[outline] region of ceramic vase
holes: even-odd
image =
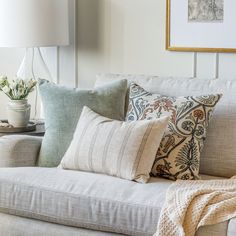
[[[8,123],[13,126],[16,127],[25,127],[28,125],[30,118],[30,113],[31,107],[29,103],[28,105],[28,100],[26,99],[22,100],[10,100],[7,107],[7,111]]]

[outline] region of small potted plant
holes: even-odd
[[[34,89],[37,83],[34,79],[25,80],[18,78],[9,80],[6,76],[2,76],[1,78],[0,76],[0,90],[8,96],[10,100],[8,104],[7,109],[8,123],[13,126],[16,127],[26,127],[28,124],[30,117],[30,113],[31,107],[28,103],[27,97]]]

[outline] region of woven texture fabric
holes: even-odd
[[[157,153],[152,172],[155,177],[157,175],[175,180],[178,179],[199,179],[200,159],[200,154],[203,148],[203,143],[206,138],[206,131],[214,109],[220,99],[221,95],[192,96],[182,97],[173,97],[149,93],[137,84],[133,83],[130,86],[130,91],[129,96],[130,98],[128,111],[126,119],[129,121],[148,120],[159,118],[165,115],[171,117]]]
[[[23,135],[7,135],[9,136],[4,136],[0,138],[0,167],[18,167],[35,166],[38,157],[39,151],[41,146],[42,138]]]
[[[82,228],[78,228],[41,221],[12,215],[0,213],[0,235],[4,235],[31,236],[69,236],[119,236],[124,236],[123,234],[119,234],[108,232],[91,230]],[[229,222],[229,224],[225,222],[215,225],[205,226],[200,228],[196,234],[196,236],[207,236],[211,235],[216,236],[236,236],[236,217]],[[148,236],[145,233],[144,236]]]
[[[45,115],[45,128],[46,132],[43,141],[39,157],[38,165],[45,167],[55,167],[59,165],[61,160],[69,146],[73,137],[74,132],[84,105],[89,107],[100,114],[113,119],[124,120],[124,108],[127,85],[127,81],[125,80],[114,82],[93,90],[86,90],[72,89],[65,87],[56,85],[45,80],[41,80],[39,86],[41,96]]]
[[[3,236],[121,236],[121,234],[109,233],[108,232],[96,231],[80,228],[71,227],[42,221],[26,218],[16,216],[7,214],[0,213],[0,235]]]
[[[108,83],[114,81],[125,79],[129,81],[133,81],[142,87],[148,92],[178,97],[181,96],[198,96],[204,94],[224,94],[217,105],[207,131],[207,137],[201,156],[200,169],[200,173],[209,175],[227,177],[231,177],[236,174],[236,146],[232,140],[236,140],[236,98],[235,94],[236,88],[236,80],[227,80],[224,78],[214,79],[208,78],[204,79],[198,78],[169,77],[142,75],[105,74],[97,76],[96,86],[100,86]]]
[[[81,171],[74,171],[55,168],[27,167],[29,168],[2,168],[0,172],[0,212],[64,225],[118,233],[137,236],[150,236],[154,234],[156,229],[156,225],[165,199],[165,194],[172,181],[161,178],[151,178],[148,184],[142,184],[102,174],[92,173]]]
[[[165,117],[158,119],[154,119],[150,121],[125,122],[113,120],[99,115],[87,107],[84,107],[81,115],[71,144],[62,160],[61,165],[63,169],[81,170],[85,171],[102,173],[130,180],[134,180],[145,184],[148,180],[155,157],[156,152],[168,123],[169,117]]]
[[[1,168],[0,175],[0,212],[28,218],[9,217],[0,215],[0,235],[17,235],[21,236],[30,235],[44,235],[44,231],[53,236],[64,235],[68,231],[69,236],[74,230],[65,226],[81,227],[93,230],[98,230],[121,233],[126,235],[143,236],[150,236],[154,234],[156,230],[156,226],[164,203],[167,189],[173,182],[165,178],[152,177],[147,184],[140,184],[133,181],[129,181],[118,178],[105,175],[79,171],[73,171],[54,168],[26,167],[28,168]],[[232,236],[227,234],[227,223],[218,225],[200,228],[198,236]],[[230,222],[230,232],[236,232],[236,223]],[[218,179],[220,178],[209,176],[202,176],[203,179]],[[39,221],[46,221],[56,224],[49,224]],[[92,235],[96,235],[97,231],[92,231]],[[84,234],[79,230],[79,236]],[[34,221],[27,218],[36,219]]]
[[[158,224],[157,231],[154,236],[194,236],[199,227],[206,225],[212,225],[220,223],[236,217],[236,179],[229,180],[221,180],[199,181],[178,181],[172,185],[170,187],[167,192],[165,201]]]

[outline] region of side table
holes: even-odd
[[[36,125],[36,130],[34,131],[29,132],[13,133],[0,133],[0,137],[8,135],[25,135],[36,136],[43,137],[45,133],[45,128],[44,123],[41,122]]]

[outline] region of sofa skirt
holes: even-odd
[[[1,213],[0,214],[0,235],[3,236],[63,236],[121,236],[125,235],[120,234],[105,232],[91,230],[87,229],[71,227],[37,220],[22,217]],[[196,236],[236,236],[236,218],[228,222],[224,222],[220,224],[208,226],[201,227],[196,234]]]
[[[3,236],[121,236],[121,234],[117,234],[97,231],[79,228],[65,226],[57,224],[45,222],[37,220],[20,217],[17,216],[0,213],[0,235]]]

